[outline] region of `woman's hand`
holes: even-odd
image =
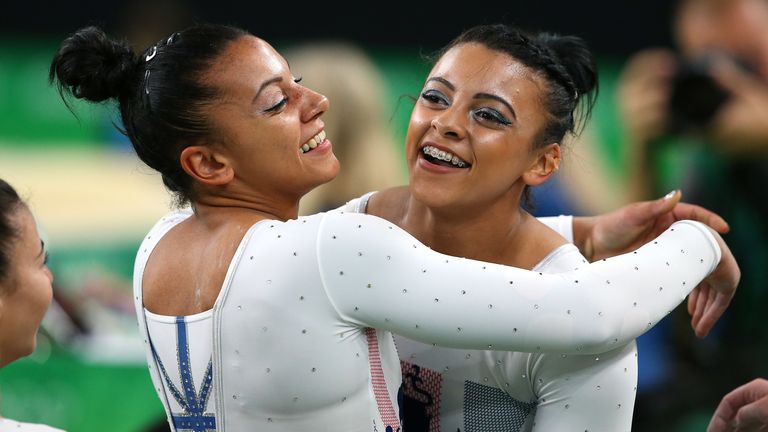
[[[740,270],[734,257],[727,245],[719,234],[714,230],[710,228],[719,245],[722,254],[720,262],[713,272],[698,285],[691,293],[688,299],[688,311],[692,316],[691,324],[697,336],[701,338],[706,336],[729,305],[734,295],[741,276]]]
[[[719,234],[729,232],[728,224],[717,214],[698,206],[679,202],[681,195],[680,191],[673,191],[661,199],[630,204],[610,213],[590,218],[574,218],[574,241],[590,261],[601,259],[632,251],[655,238],[676,221],[686,219],[699,221],[710,227],[720,247],[722,255],[721,261],[713,272],[693,290],[688,300],[688,310],[692,317],[691,323],[697,337],[705,337],[728,306],[734,294],[740,278],[740,270],[732,253]]]
[[[711,420],[707,432],[751,432],[768,431],[768,379],[756,379],[732,391],[722,399]]]
[[[672,77],[677,66],[673,52],[667,49],[648,49],[633,55],[627,63],[621,74],[618,85],[617,98],[622,120],[632,144],[643,146],[666,131],[668,123],[668,107]]]
[[[724,60],[715,65],[713,76],[720,86],[729,92],[730,98],[717,113],[709,132],[711,137],[720,144],[722,150],[728,154],[765,154],[768,150],[768,101],[768,85],[763,79],[745,72]]]
[[[632,251],[657,237],[676,221],[686,219],[702,222],[721,234],[729,232],[729,227],[725,220],[717,214],[702,207],[680,202],[681,192],[676,190],[657,200],[632,203],[612,212],[593,217],[576,217],[573,221],[574,243],[590,261],[598,260]]]

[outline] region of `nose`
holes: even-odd
[[[452,106],[445,109],[432,119],[431,126],[441,136],[456,139],[463,139],[466,135],[465,119],[460,111]]]
[[[304,98],[306,102],[305,110],[302,116],[302,121],[306,123],[311,121],[319,117],[329,109],[330,103],[326,96],[306,88],[305,89],[304,89],[306,93]]]

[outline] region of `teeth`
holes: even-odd
[[[316,148],[319,145],[325,140],[326,134],[324,130],[322,130],[316,135],[312,138],[306,143],[301,146],[300,149],[301,153],[305,153],[312,149]]]
[[[431,146],[426,146],[422,148],[422,152],[431,156],[434,158],[448,162],[458,167],[462,168],[469,165],[457,156],[449,152],[443,151]]]

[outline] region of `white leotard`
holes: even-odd
[[[24,423],[8,419],[0,418],[0,432],[63,432],[65,431],[48,426],[40,424]]]
[[[461,348],[580,353],[604,352],[633,340],[677,305],[719,262],[720,251],[709,230],[695,222],[678,222],[654,242],[630,254],[583,266],[578,270],[551,275],[442,255],[429,249],[404,231],[382,219],[366,215],[331,212],[284,222],[265,220],[251,226],[234,255],[212,313],[210,339],[205,335],[187,345],[192,350],[209,344],[211,351],[211,390],[217,430],[294,431],[298,430],[373,431],[399,430],[396,395],[400,382],[399,361],[389,330],[419,341]],[[159,370],[151,344],[166,368],[179,364],[179,338],[150,335],[141,295],[143,271],[151,251],[166,232],[191,214],[179,211],[162,219],[150,232],[137,253],[134,281],[139,327],[145,338],[151,375],[173,427],[174,417],[195,416],[206,419],[198,396],[194,412],[176,412],[169,400],[175,396]],[[207,382],[193,381],[190,393],[200,395]],[[207,425],[193,425],[185,430],[212,430]],[[204,370],[191,375],[205,376]]]
[[[502,351],[454,349],[426,344],[395,335],[395,341],[401,360],[403,383],[399,399],[403,425],[408,432],[462,431],[467,432],[498,431],[510,432],[527,431],[562,431],[619,432],[631,430],[637,379],[637,353],[634,341],[605,353],[594,355],[507,352]],[[532,269],[537,272],[558,273],[569,271],[583,265],[585,259],[574,245],[566,244],[555,249]],[[543,222],[572,239],[570,217],[545,218]],[[371,192],[346,204],[345,211],[365,212]]]

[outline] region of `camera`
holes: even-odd
[[[687,59],[679,57],[676,71],[672,78],[669,103],[670,133],[681,133],[704,130],[721,106],[726,102],[730,94],[716,82],[710,72],[714,63],[722,53],[709,53],[698,57]]]
[[[717,62],[728,61],[745,72],[754,73],[746,61],[719,51],[712,51],[694,58],[679,58],[677,69],[671,80],[671,87],[669,103],[670,133],[676,133],[695,132],[704,130],[724,103],[730,98],[730,93],[716,82],[711,73],[713,65]]]

